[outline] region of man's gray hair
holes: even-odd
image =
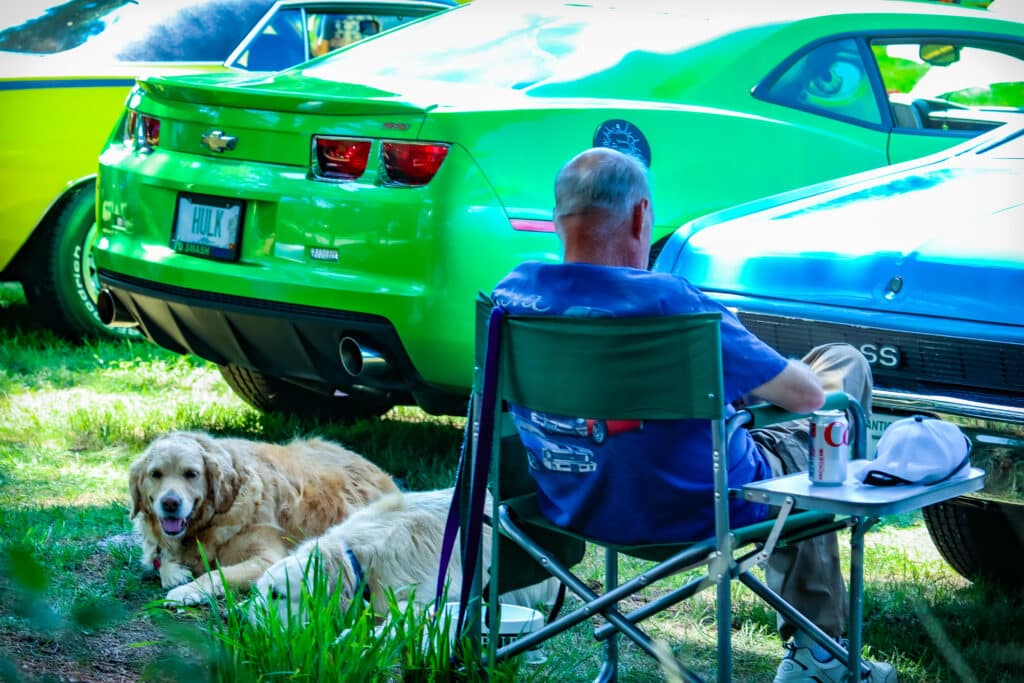
[[[580,153],[564,165],[555,179],[555,219],[568,215],[581,213],[593,209],[599,209],[609,212],[614,216],[624,218],[640,200],[650,196],[646,166],[637,158],[609,148],[593,148]]]

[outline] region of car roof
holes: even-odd
[[[392,6],[399,7],[412,7],[419,6],[430,8],[454,7],[459,4],[454,0],[280,0],[275,5],[285,7],[295,6],[306,7],[344,7],[355,6],[368,12]]]
[[[1021,17],[1019,1],[1004,0],[1001,7],[984,9],[957,5],[936,0],[826,0],[777,0],[773,2],[750,2],[743,0],[718,0],[714,2],[682,2],[678,0],[640,0],[626,4],[619,0],[515,0],[514,8],[570,6],[633,12],[644,12],[677,16],[702,17],[719,25],[737,28],[765,23],[781,23],[817,18],[825,15],[862,14],[866,13],[889,14],[944,14],[974,17],[985,16],[1002,19]],[[509,0],[473,0],[473,6],[510,7]]]

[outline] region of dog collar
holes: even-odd
[[[371,593],[360,563],[351,549],[346,546],[345,553],[347,558],[353,570],[356,588],[361,584],[362,586],[362,598],[367,603],[371,602]]]

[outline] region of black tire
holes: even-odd
[[[1024,557],[1024,507],[970,499],[954,499],[923,508],[923,516],[933,542],[945,560],[961,575],[973,581],[980,579],[1017,591],[1024,590],[1022,578],[1021,562]]]
[[[254,370],[232,365],[219,365],[219,369],[225,381],[242,400],[260,411],[271,413],[284,413],[307,419],[345,422],[354,420],[380,416],[392,407],[393,403],[387,395],[375,394],[354,389],[350,390],[347,396],[335,396],[326,392],[321,393]]]
[[[57,211],[55,217],[42,227],[42,231],[32,246],[28,262],[22,270],[22,285],[34,318],[43,326],[71,339],[100,336],[129,336],[139,334],[130,328],[109,328],[100,321],[96,304],[99,287],[94,258],[97,231],[95,216],[95,181],[90,181],[76,188]]]

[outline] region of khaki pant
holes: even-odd
[[[773,552],[766,566],[767,585],[829,635],[835,637],[842,635],[847,623],[848,599],[839,559],[837,535],[833,533],[807,540],[786,549]],[[825,392],[845,391],[858,400],[866,411],[870,412],[872,380],[870,367],[861,353],[848,344],[829,344],[814,348],[803,359],[822,381]],[[751,435],[770,464],[773,477],[808,469],[809,421],[805,419],[752,430]],[[779,633],[785,641],[794,634],[796,627],[779,616],[778,623]]]

